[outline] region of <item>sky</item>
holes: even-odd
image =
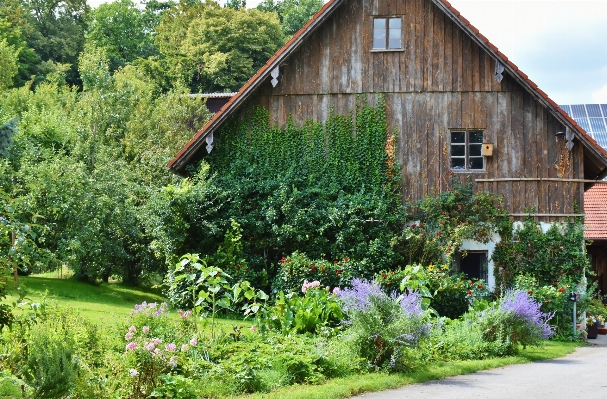
[[[528,76],[532,80],[558,104],[607,103],[607,0],[517,0],[450,0],[451,4]],[[256,6],[261,0],[247,0],[247,6],[251,8]],[[89,4],[94,7],[107,0],[89,0]]]

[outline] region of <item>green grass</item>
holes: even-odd
[[[576,343],[553,342],[549,341],[542,348],[528,348],[516,356],[483,360],[444,362],[429,364],[420,368],[412,373],[404,373],[394,374],[378,373],[358,375],[354,375],[343,378],[332,379],[321,385],[311,386],[289,386],[270,393],[259,393],[239,397],[249,399],[334,399],[345,398],[366,392],[377,391],[401,387],[405,385],[447,378],[453,376],[467,374],[508,365],[551,359],[563,356],[574,351],[580,345]]]
[[[102,326],[114,325],[122,321],[133,309],[134,305],[144,302],[162,302],[166,301],[159,290],[147,289],[129,286],[118,283],[105,283],[94,285],[67,278],[58,278],[57,272],[44,274],[19,277],[19,286],[21,290],[25,290],[27,302],[41,302],[46,295],[47,302],[56,303],[58,307],[66,307],[75,309],[85,318]],[[248,327],[253,323],[249,320],[238,320],[226,318],[220,318],[216,320],[216,332],[222,331],[231,332],[233,324]],[[7,302],[14,302],[17,298],[15,291],[16,287],[11,277],[8,289],[10,294],[7,298]],[[201,329],[210,331],[210,319],[206,318],[198,323]],[[175,317],[178,317],[176,312],[172,311]]]
[[[19,276],[19,288],[26,291],[26,298],[33,302],[40,302],[46,294],[47,301],[56,301],[58,306],[77,309],[81,315],[95,322],[108,319],[125,317],[132,309],[134,305],[143,301],[152,302],[161,302],[165,299],[156,291],[131,287],[116,283],[93,285],[71,279],[62,279],[46,275]],[[16,300],[15,286],[11,279],[8,290],[14,294],[8,297],[9,301]]]

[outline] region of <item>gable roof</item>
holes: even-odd
[[[185,167],[205,141],[206,137],[219,128],[222,123],[241,105],[245,102],[252,93],[269,77],[272,70],[278,66],[299,47],[301,43],[327,19],[345,0],[330,0],[257,72],[221,110],[214,115],[174,157],[167,165],[168,169],[177,173],[182,172]],[[581,127],[525,74],[502,53],[446,0],[430,0],[442,11],[460,28],[470,36],[473,41],[504,66],[504,70],[555,116],[558,121],[574,132],[575,136],[594,157],[602,168],[601,174],[607,172],[607,151],[602,147]]]
[[[584,209],[586,218],[584,224],[585,225],[584,236],[587,239],[607,239],[607,184],[596,184],[584,193]]]

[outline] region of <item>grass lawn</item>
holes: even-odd
[[[115,324],[123,320],[132,311],[135,304],[139,304],[145,301],[149,303],[166,301],[159,290],[128,286],[120,283],[106,283],[94,285],[71,279],[59,278],[53,272],[41,275],[19,276],[19,288],[25,290],[28,302],[41,302],[46,294],[47,302],[54,302],[60,307],[67,307],[78,310],[79,314],[93,322],[97,323],[101,326],[107,326]],[[247,327],[252,325],[251,320],[233,320],[220,318],[216,320],[216,329],[232,332],[232,326],[236,324]],[[11,277],[9,284],[9,295],[6,302],[11,302],[17,299],[15,292],[15,286]],[[199,323],[201,328],[210,330],[210,320],[205,319]],[[176,311],[172,311],[175,317],[178,317]]]
[[[310,386],[303,385],[286,387],[270,393],[260,393],[239,397],[243,399],[306,399],[310,398],[321,399],[333,399],[346,398],[354,395],[372,391],[378,391],[395,388],[410,384],[442,379],[453,376],[473,373],[479,371],[515,364],[528,363],[534,361],[553,359],[573,352],[581,344],[566,342],[554,342],[550,341],[540,348],[531,347],[521,351],[520,355],[508,357],[483,360],[444,362],[426,365],[413,373],[398,373],[394,374],[380,373],[354,375],[343,378],[332,379],[321,385]]]

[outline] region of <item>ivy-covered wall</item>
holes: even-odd
[[[215,149],[204,160],[209,163],[214,184],[228,194],[220,213],[223,220],[235,219],[241,227],[249,265],[255,271],[276,265],[281,257],[299,251],[314,259],[338,260],[348,257],[364,263],[360,273],[371,277],[374,271],[391,267],[401,259],[390,244],[394,236],[402,229],[401,222],[404,218],[400,189],[400,174],[394,158],[395,135],[387,129],[384,100],[376,107],[369,106],[364,98],[360,98],[357,107],[347,115],[331,114],[324,124],[308,122],[299,127],[290,122],[284,130],[270,125],[268,112],[263,108],[256,108],[244,119],[235,118],[223,127],[215,138]]]

